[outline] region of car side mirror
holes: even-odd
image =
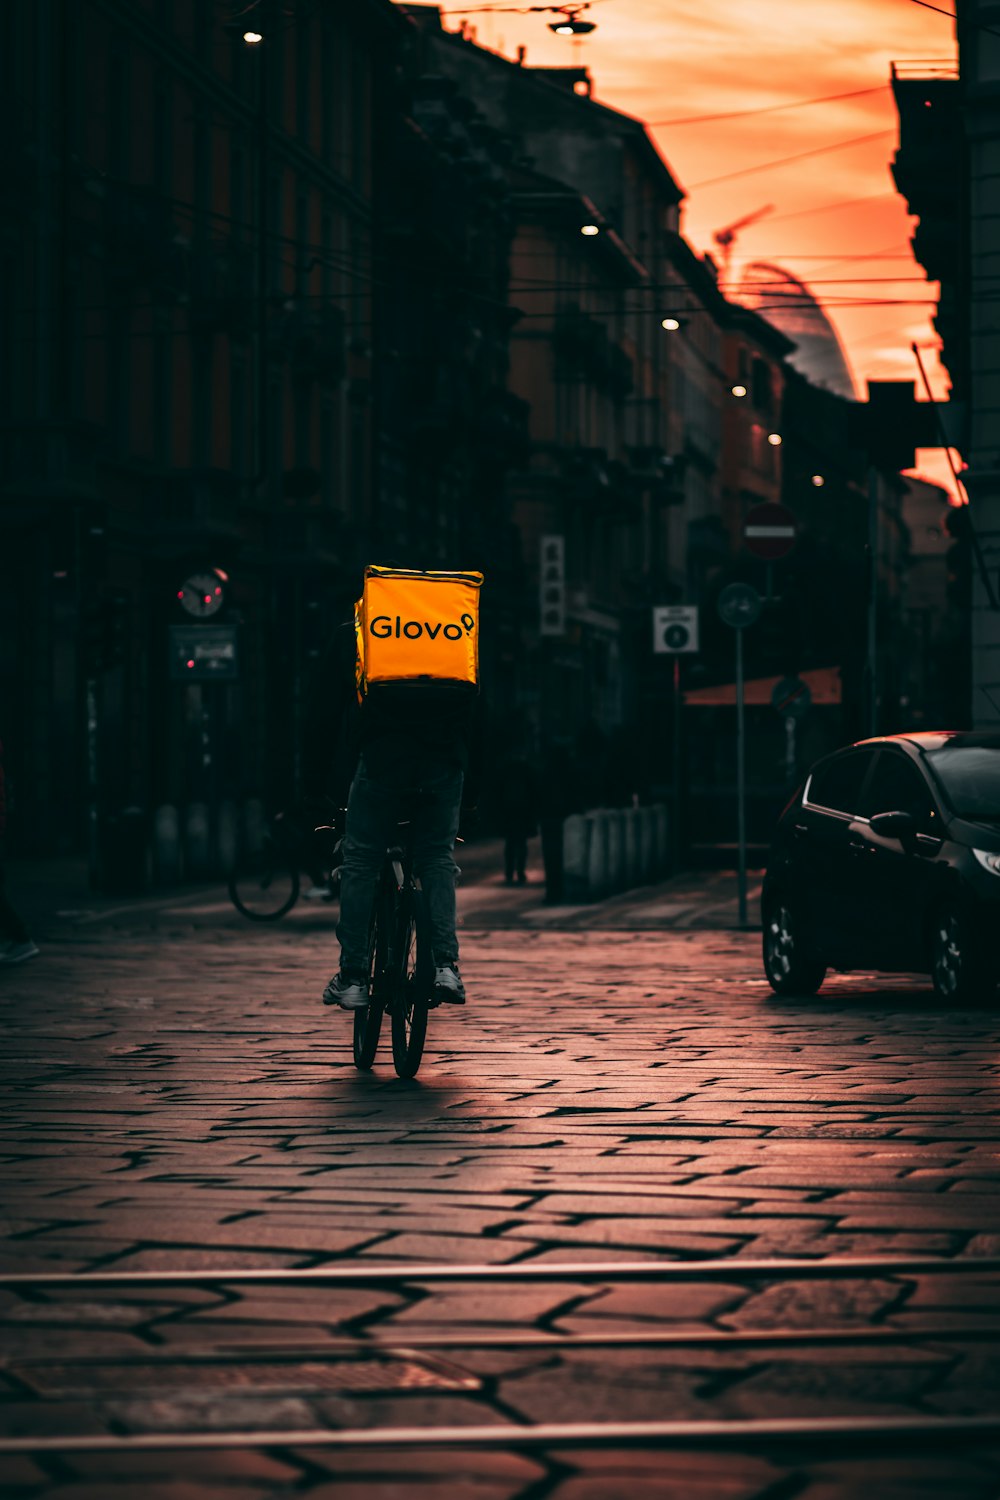
[[[917,823],[912,814],[901,810],[897,810],[876,814],[870,820],[870,826],[873,832],[881,837],[898,839],[905,844],[914,840],[917,833]]]

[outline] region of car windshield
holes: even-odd
[[[1000,822],[1000,747],[986,746],[951,746],[927,753],[926,758],[944,791],[951,806],[958,816]]]

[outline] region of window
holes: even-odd
[[[754,408],[770,419],[772,415],[774,403],[771,371],[765,362],[758,358],[754,358],[752,367],[751,398]]]
[[[927,760],[940,782],[953,810],[958,816],[989,821],[1000,821],[1000,745],[967,743],[959,745],[948,745],[927,755]]]
[[[919,830],[931,833],[940,822],[931,794],[920,772],[897,752],[884,750],[880,753],[874,773],[866,790],[861,811],[867,818],[879,813],[901,811],[910,813],[916,820]]]
[[[838,757],[820,766],[810,779],[806,796],[809,803],[825,808],[856,815],[861,805],[861,793],[863,784],[874,757],[874,752],[870,750],[858,750]]]

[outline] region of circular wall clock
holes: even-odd
[[[225,601],[225,586],[228,577],[219,569],[208,569],[190,574],[177,590],[176,596],[182,609],[193,618],[204,619],[213,616],[221,609]]]

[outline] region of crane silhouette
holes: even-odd
[[[769,204],[745,216],[713,233],[713,240],[722,252],[722,279],[724,284],[728,282],[734,243],[740,231],[774,210],[774,204]]]

